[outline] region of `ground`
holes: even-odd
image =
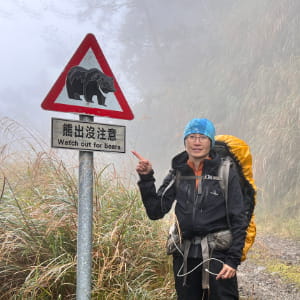
[[[241,299],[254,300],[296,300],[300,299],[300,241],[296,241],[288,239],[280,238],[266,234],[258,234],[253,249],[249,252],[248,259],[239,266],[238,273],[238,277]]]

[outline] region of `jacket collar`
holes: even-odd
[[[186,151],[183,151],[175,156],[172,160],[172,168],[174,169],[178,169],[187,168],[185,167],[191,168],[187,165],[188,155]],[[217,153],[213,150],[211,150],[209,154],[209,155],[211,158],[211,160],[205,159],[204,162],[204,170],[208,168],[209,169],[217,169],[220,163],[220,158]]]

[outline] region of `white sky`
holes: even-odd
[[[87,33],[93,33],[101,47],[108,62],[130,106],[132,106],[128,99],[134,99],[133,95],[134,91],[126,81],[126,74],[121,73],[119,56],[120,46],[117,39],[118,30],[122,24],[122,20],[126,12],[126,8],[119,8],[120,1],[99,1],[101,6],[91,9],[91,5],[95,5],[96,1],[88,0],[71,1],[67,0],[36,0],[24,1],[19,0],[15,1],[0,1],[1,68],[0,103],[0,118],[7,117],[19,122],[25,126],[37,131],[43,136],[50,134],[50,117],[62,117],[68,119],[79,119],[77,115],[47,111],[43,110],[40,106],[47,94],[82,41]],[[104,13],[103,6],[111,9]],[[112,9],[114,5],[118,5],[118,9]]]

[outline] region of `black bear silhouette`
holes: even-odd
[[[106,106],[105,101],[106,97],[103,93],[115,92],[115,90],[113,78],[106,75],[102,72],[96,68],[88,69],[78,66],[73,66],[69,71],[67,75],[66,84],[68,96],[71,99],[82,100],[80,96],[83,95],[85,100],[88,102],[93,102],[92,98],[96,94],[98,103],[100,105]]]

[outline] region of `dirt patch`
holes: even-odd
[[[241,299],[270,300],[276,299],[285,300],[296,300],[300,299],[300,293],[299,289],[300,285],[300,242],[268,235],[258,235],[254,245],[248,255],[248,259],[239,266],[238,275],[239,286]]]

